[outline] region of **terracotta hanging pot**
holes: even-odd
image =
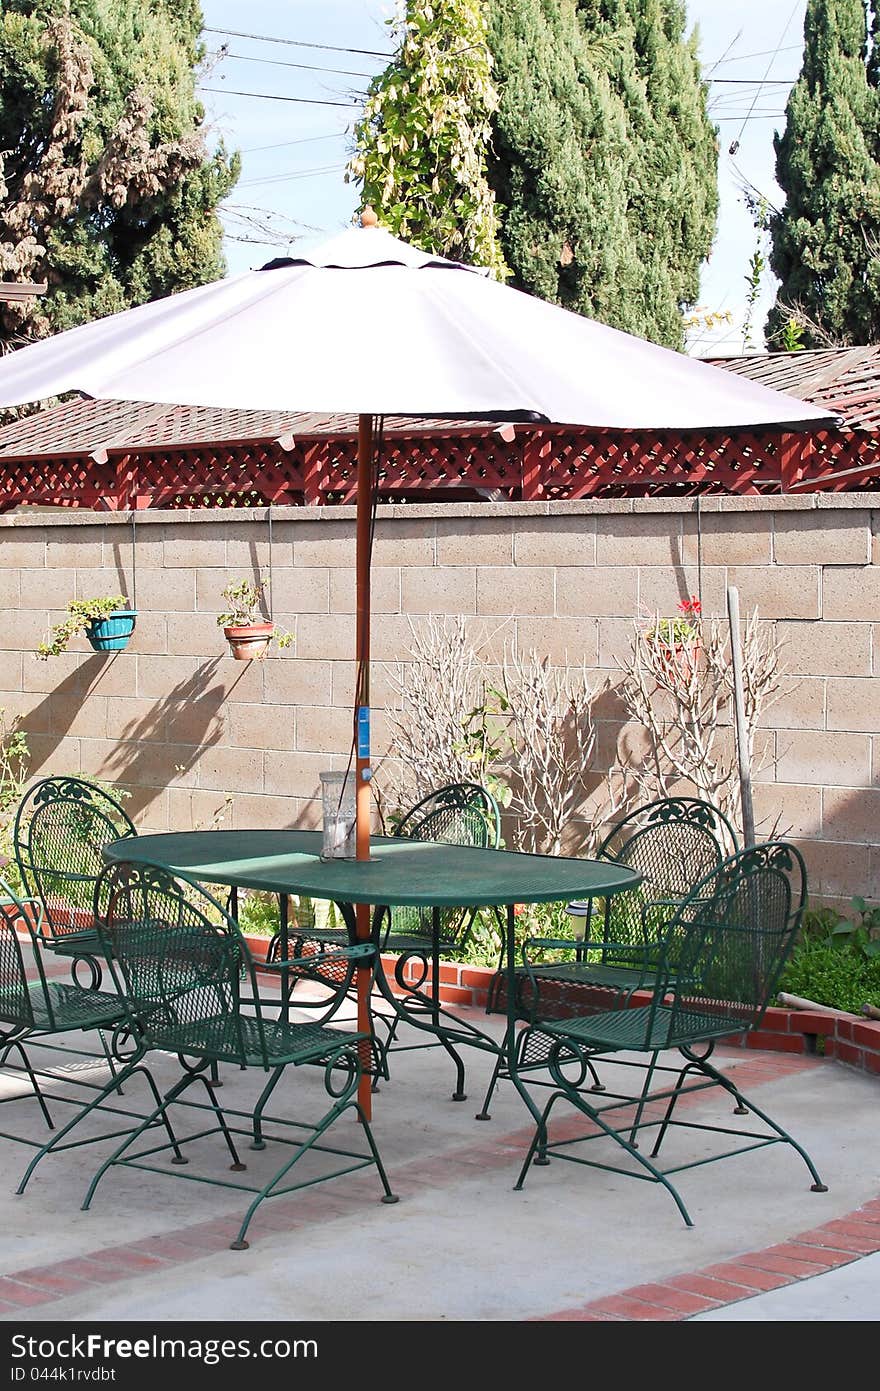
[[[252,625],[235,625],[225,626],[223,630],[232,652],[233,657],[237,660],[261,659],[265,657],[274,635],[275,625],[271,621]]]

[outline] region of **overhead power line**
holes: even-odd
[[[395,56],[391,53],[317,43],[223,29],[205,27],[202,32],[226,36],[244,38],[259,42],[278,44],[325,51],[355,54],[363,56],[373,56],[387,60]]]
[[[344,138],[346,131],[341,131],[314,136],[297,138],[287,141],[256,147],[246,147],[240,150],[240,154],[263,152],[308,143],[314,143],[331,139],[337,140]]]
[[[726,63],[746,61],[754,58],[792,51],[802,51],[804,45],[800,44],[781,46],[776,49],[741,55],[731,58],[723,57],[714,63],[708,63],[703,66],[713,70],[722,63]]]
[[[306,98],[273,94],[248,92],[229,88],[217,88],[204,86],[199,90],[228,95],[234,95],[248,98],[283,102],[288,103],[305,104],[352,109],[359,108],[360,102],[343,102],[312,98]]]
[[[287,60],[278,60],[234,53],[222,47],[206,56],[222,60],[229,59],[266,65],[279,66],[301,70],[340,75],[372,78],[373,74],[361,71],[345,70],[327,66],[292,62]]]

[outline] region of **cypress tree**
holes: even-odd
[[[778,345],[786,324],[794,317],[803,328],[805,346],[865,344],[880,340],[880,119],[877,42],[880,31],[878,7],[861,0],[808,0],[804,32],[804,52],[801,73],[788,98],[785,132],[775,138],[778,183],[787,195],[783,211],[771,219],[771,267],[781,283],[766,326],[769,345]]]
[[[200,57],[201,12],[195,0],[4,0],[0,20],[0,277],[49,281],[48,295],[36,302],[0,306],[0,348],[220,277],[224,270],[217,206],[236,180],[239,164],[222,150],[209,157],[202,128],[203,110],[196,98],[194,68]]]
[[[493,0],[489,38],[501,100],[493,121],[493,144],[488,176],[503,210],[501,241],[516,285],[545,299],[632,331],[639,331],[640,320],[635,300],[640,271],[627,220],[627,123],[623,107],[598,65],[579,20],[575,0]]]
[[[711,249],[717,209],[717,139],[706,112],[706,90],[700,76],[695,37],[685,38],[685,11],[681,0],[493,0],[490,38],[502,100],[495,118],[495,158],[490,163],[490,179],[503,206],[502,246],[521,287],[674,348],[683,346],[682,311],[698,298],[700,265]]]

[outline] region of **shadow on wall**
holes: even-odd
[[[89,698],[101,696],[101,686],[122,654],[111,657],[91,656],[57,685],[21,722],[31,747],[31,774],[41,776],[76,771],[122,785],[131,795],[125,807],[135,818],[155,801],[169,786],[187,786],[184,780],[205,749],[220,742],[224,734],[223,707],[232,687],[218,678],[219,656],[204,664],[192,676],[180,682],[141,716],[113,730],[90,723]],[[72,734],[80,736],[81,768],[73,770],[66,762],[60,767],[56,755],[65,738]],[[91,739],[101,743],[93,765],[87,748]]]

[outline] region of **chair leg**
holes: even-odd
[[[481,1121],[487,1121],[491,1119],[491,1115],[489,1111],[489,1106],[493,1093],[498,1081],[503,1059],[503,1053],[499,1051],[487,1088],[481,1109],[476,1115],[475,1119]]]
[[[672,1119],[673,1112],[683,1089],[686,1078],[697,1066],[694,1060],[690,1060],[680,1071],[669,1099],[662,1123],[658,1132],[657,1138],[651,1151],[651,1157],[655,1158],[658,1154]]]
[[[152,1112],[132,1131],[126,1136],[122,1143],[101,1165],[92,1179],[81,1207],[83,1211],[89,1208],[96,1189],[107,1169],[118,1162],[125,1151],[148,1129],[158,1121],[162,1121],[171,1139],[171,1145],[176,1153],[172,1162],[185,1165],[188,1161],[181,1151],[167,1116],[168,1107],[198,1078],[205,1081],[199,1073],[188,1073],[163,1097],[157,1097],[158,1103]],[[216,1105],[216,1099],[212,1099]]]
[[[384,1189],[383,1202],[393,1203],[399,1200],[392,1192],[373,1137],[371,1129],[361,1108],[357,1103],[343,1098],[335,1102],[314,1128],[311,1135],[297,1146],[292,1156],[256,1195],[247,1209],[236,1238],[230,1245],[231,1250],[248,1250],[249,1244],[245,1238],[251,1221],[258,1207],[267,1198],[301,1158],[312,1149],[317,1142],[336,1120],[348,1109],[355,1109],[358,1114]],[[351,1096],[348,1090],[345,1096]]]
[[[13,1039],[6,1042],[1,1060],[4,1065],[9,1052],[13,1049],[18,1053],[32,1086],[34,1094],[42,1112],[48,1129],[54,1131],[55,1127],[37,1078],[21,1039]]]
[[[273,1071],[269,1081],[261,1093],[253,1112],[253,1140],[249,1148],[255,1150],[262,1150],[266,1147],[262,1131],[262,1115],[268,1101],[284,1071],[284,1067],[277,1067]]]
[[[696,1060],[696,1068],[715,1081],[736,1100],[738,1106],[744,1107],[776,1133],[783,1142],[788,1144],[800,1155],[807,1167],[813,1180],[810,1191],[822,1193],[828,1191],[828,1187],[822,1182],[819,1174],[809,1155],[797,1141],[782,1127],[753,1103],[750,1098],[745,1098],[732,1080],[718,1070],[706,1060]]]
[[[16,1191],[16,1195],[23,1194],[32,1174],[37,1166],[46,1155],[61,1147],[61,1141],[89,1114],[98,1109],[116,1088],[117,1085],[128,1081],[138,1073],[145,1077],[157,1107],[162,1103],[154,1080],[146,1067],[140,1062],[135,1061],[130,1064],[102,1089],[100,1093],[70,1120],[61,1130],[56,1132],[50,1141],[39,1149],[28,1165]],[[170,1126],[166,1123],[166,1130],[178,1155],[177,1143]],[[185,1162],[181,1155],[181,1162]]]
[[[553,1093],[545,1108],[515,1186],[517,1190],[522,1188],[527,1171],[543,1142],[546,1147],[547,1121],[551,1108],[558,1099],[564,1098],[602,1130],[607,1137],[617,1142],[639,1166],[647,1170],[653,1179],[664,1186],[674,1201],[686,1225],[693,1226],[693,1222],[679,1194],[668,1178],[621,1133],[609,1125],[603,1118],[600,1111],[590,1105],[586,1098],[572,1088],[565,1088]],[[591,1161],[574,1161],[589,1164]]]

